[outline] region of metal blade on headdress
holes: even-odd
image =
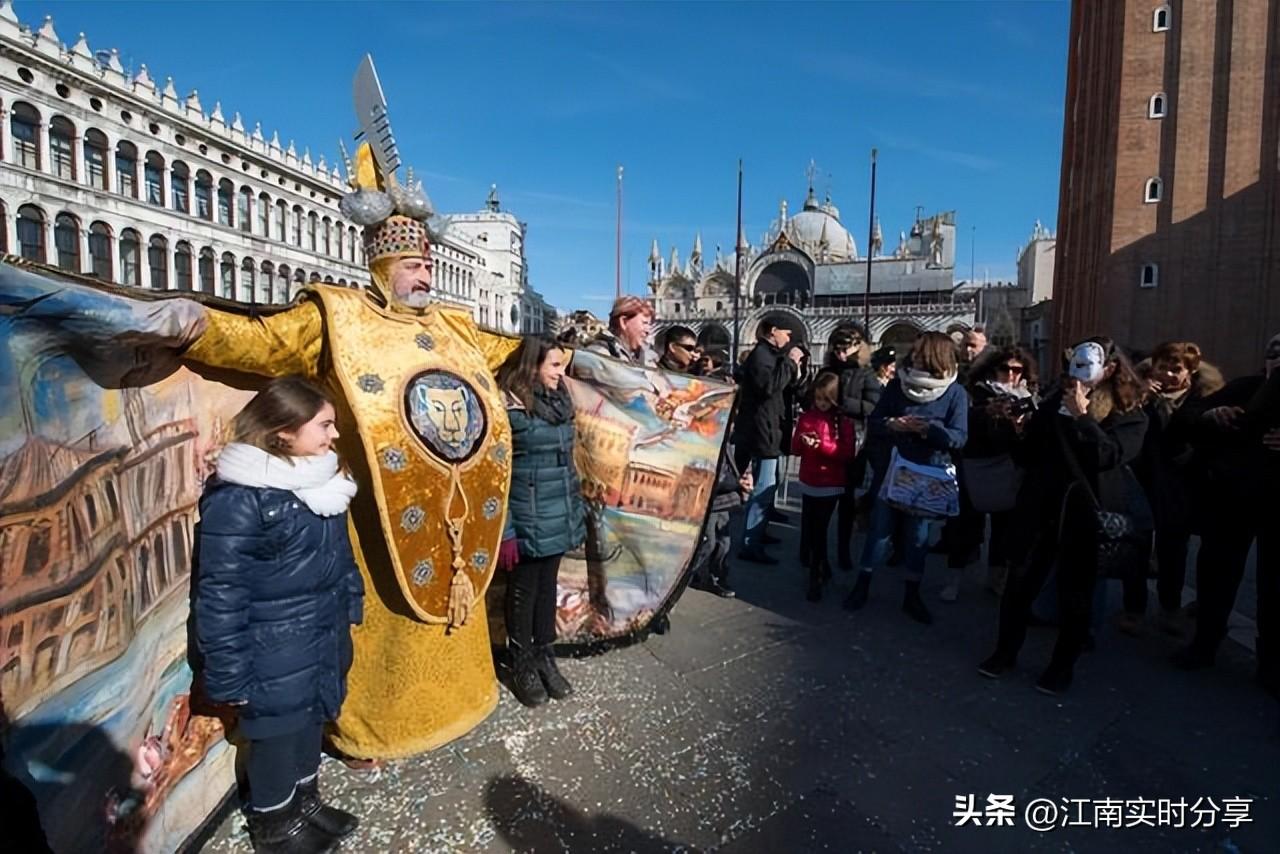
[[[353,97],[359,128],[355,137],[367,141],[384,176],[391,175],[400,167],[401,161],[391,127],[385,98],[371,56],[366,54],[357,70],[353,85]]]

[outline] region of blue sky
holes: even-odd
[[[698,230],[708,257],[733,245],[736,158],[745,160],[744,221],[753,243],[776,215],[782,197],[796,210],[804,198],[807,163],[817,162],[819,194],[829,189],[862,252],[866,243],[870,148],[880,148],[876,207],[890,248],[921,204],[927,211],[956,209],[959,231],[957,277],[968,277],[972,236],[978,277],[1012,277],[1015,253],[1038,218],[1052,228],[1056,219],[1069,5],[1063,2],[639,3],[540,4],[320,2],[20,2],[15,11],[29,25],[52,13],[63,42],[85,31],[92,49],[118,48],[127,67],[146,63],[159,82],[172,75],[181,96],[196,88],[207,110],[214,101],[271,131],[334,160],[338,137],[349,140],[354,127],[350,80],[363,53],[374,54],[404,161],[422,175],[436,206],[447,213],[478,209],[495,181],[505,206],[529,223],[528,249],[531,281],[559,309],[606,309],[614,288],[615,165],[625,165],[624,288],[644,291],[649,243],[657,237],[665,257],[674,243],[685,260]]]

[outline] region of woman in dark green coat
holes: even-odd
[[[570,684],[559,671],[552,650],[555,634],[557,576],[562,554],[581,545],[585,538],[585,506],[573,459],[574,437],[574,407],[563,381],[567,360],[565,351],[550,337],[528,335],[497,371],[496,380],[505,397],[512,434],[512,472],[506,533],[498,566],[511,570],[507,585],[505,613],[514,694],[527,706],[541,705],[550,698],[563,699],[573,693]]]

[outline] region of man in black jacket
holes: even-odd
[[[1280,697],[1280,541],[1275,524],[1280,507],[1275,485],[1280,479],[1280,430],[1257,406],[1266,396],[1260,393],[1280,371],[1280,334],[1270,340],[1264,358],[1264,374],[1235,379],[1216,393],[1181,408],[1176,417],[1187,420],[1200,465],[1198,489],[1202,491],[1201,543],[1196,564],[1197,609],[1195,635],[1190,644],[1175,655],[1174,664],[1186,670],[1212,666],[1217,649],[1227,634],[1228,623],[1252,544],[1257,540],[1257,604],[1256,675],[1263,687]]]
[[[748,506],[744,538],[740,558],[751,562],[776,565],[776,560],[767,554],[763,549],[769,515],[776,489],[777,464],[784,447],[785,390],[795,381],[803,354],[800,348],[791,344],[791,330],[763,319],[757,330],[758,342],[742,366],[739,399],[739,409],[734,437],[736,463],[739,471],[752,471],[754,487]]]

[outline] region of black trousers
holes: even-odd
[[[1158,568],[1157,583],[1157,592],[1161,607],[1166,610],[1173,610],[1182,607],[1182,593],[1185,582],[1190,536],[1187,521],[1179,525],[1167,525],[1155,531],[1155,548]]]
[[[246,771],[249,790],[249,806],[255,810],[266,810],[283,806],[291,797],[297,783],[316,774],[321,758],[323,723],[315,723],[294,732],[269,738],[250,740]]]
[[[562,554],[523,560],[511,571],[507,584],[505,606],[506,629],[510,643],[521,649],[553,644],[556,636],[556,612],[557,578]]]
[[[828,534],[831,518],[843,496],[838,495],[828,496],[817,496],[803,495],[802,500],[800,557],[803,564],[809,568],[811,580],[818,580],[823,566],[829,564],[827,544]]]
[[[1229,618],[1245,571],[1250,546],[1257,540],[1257,608],[1258,656],[1260,665],[1266,659],[1269,667],[1274,667],[1280,644],[1280,539],[1276,529],[1276,507],[1265,508],[1260,501],[1244,506],[1233,503],[1229,506],[1207,510],[1196,567],[1197,599],[1195,644],[1214,650],[1226,636]]]
[[[1070,672],[1080,654],[1090,631],[1093,596],[1097,579],[1096,544],[1091,521],[1079,510],[1080,518],[1073,519],[1069,511],[1065,536],[1059,536],[1057,519],[1050,523],[1039,534],[1026,561],[1011,569],[1001,603],[997,651],[1015,658],[1025,641],[1031,608],[1055,563],[1060,627],[1050,666]]]
[[[706,524],[706,529],[693,559],[693,577],[700,585],[707,586],[714,582],[722,584],[727,583],[729,571],[728,562],[732,546],[731,524],[732,520],[730,511],[711,511]]]

